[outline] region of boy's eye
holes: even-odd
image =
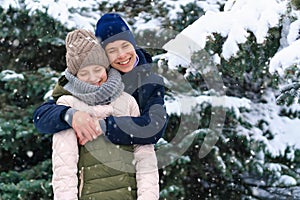
[[[113,50],[108,50],[108,53],[111,54],[116,52],[116,50],[112,49]]]
[[[123,48],[126,48],[130,46],[127,42],[126,44],[123,45]]]

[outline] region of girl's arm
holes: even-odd
[[[77,98],[73,96],[69,95],[63,95],[57,100],[57,104],[62,105],[69,106],[79,111],[83,111],[98,119],[102,119],[113,114],[113,110],[112,106],[108,105],[100,105],[90,106]]]
[[[159,198],[159,176],[158,169],[157,160],[154,148],[154,145],[135,145],[134,149],[134,153],[136,172],[137,189],[138,200],[142,200],[146,199],[151,200],[158,200]]]

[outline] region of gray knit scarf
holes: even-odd
[[[120,96],[124,89],[124,85],[121,79],[121,74],[116,70],[112,68],[109,69],[107,81],[100,86],[95,86],[82,81],[68,72],[68,70],[65,70],[65,76],[68,81],[68,82],[64,87],[64,89],[71,93],[71,94],[87,104],[91,106],[98,105],[103,105],[108,104],[115,100],[116,98]]]

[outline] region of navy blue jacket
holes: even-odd
[[[122,75],[122,80],[125,86],[124,90],[135,98],[139,106],[141,115],[138,117],[131,117],[127,116],[121,117],[115,117],[111,116],[106,118],[105,120],[107,128],[105,135],[112,143],[125,145],[134,144],[155,144],[162,136],[166,128],[168,117],[164,105],[164,86],[162,78],[151,72],[151,66],[152,58],[143,49],[136,50],[139,59],[139,63],[134,69],[129,72]],[[69,107],[61,105],[56,105],[55,101],[51,100],[44,103],[37,108],[34,113],[34,125],[40,133],[51,134],[67,129],[71,128],[64,119],[64,116]]]

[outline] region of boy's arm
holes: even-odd
[[[38,131],[39,132],[45,134],[50,134],[57,133],[57,132],[71,128],[69,124],[64,120],[64,117],[67,111],[70,107],[62,105],[56,105],[56,104],[54,100],[49,100],[41,105],[34,111],[33,120],[35,126]]]
[[[164,86],[158,86],[152,93],[152,95],[147,101],[139,117],[131,117],[127,116],[121,117],[117,117],[111,116],[106,118],[106,136],[112,143],[128,145],[133,144],[155,144],[162,136],[165,130],[167,123],[167,115],[166,111],[164,107]]]
[[[73,110],[71,107],[63,105],[57,105],[54,100],[50,100],[44,103],[37,108],[34,112],[33,119],[34,124],[38,131],[39,132],[45,134],[52,134],[71,128],[75,130],[76,134],[89,135],[98,135],[99,129],[98,131],[96,127],[94,122],[93,124],[93,119],[88,113],[79,111],[75,112],[68,112]],[[69,117],[69,124],[67,121],[66,114],[71,114]]]
[[[83,117],[81,121],[75,124],[74,124],[72,119],[68,124],[73,124],[74,129],[77,127],[82,128],[79,130],[85,130],[81,132],[76,132],[79,142],[83,146],[86,142],[91,141],[96,138],[101,134],[102,134],[102,131],[99,125],[98,119],[101,118],[101,119],[111,115],[113,110],[111,106],[107,105],[102,105],[90,106],[82,101],[71,95],[64,95],[60,97],[59,97],[56,103],[58,105],[63,105],[72,107],[76,112],[72,115],[70,115],[68,119],[75,118],[77,114],[81,115],[81,116],[85,114],[88,117]],[[96,135],[91,135],[89,130],[81,126],[82,122],[82,121],[86,121],[86,119],[91,116],[94,119],[88,122],[95,124],[96,128],[98,131]],[[67,110],[66,116],[68,116],[68,112]],[[65,116],[65,120],[68,121],[66,118]]]
[[[164,103],[163,95],[164,93],[164,89],[162,85],[154,92],[155,94],[148,100],[144,109],[143,109],[140,117],[115,117],[111,116],[106,118],[106,137],[112,142],[116,144],[154,144],[161,138],[165,130],[167,123],[167,114],[165,108],[163,107]],[[50,100],[37,108],[34,113],[34,125],[40,133],[51,134],[71,128],[71,127],[64,119],[66,112],[71,107],[60,105],[56,105],[55,101]],[[91,123],[88,122],[92,120],[83,120],[87,125],[82,124],[81,126],[73,127],[76,132],[92,131],[91,135],[98,134],[95,126],[88,129],[85,127],[89,127]],[[77,114],[73,116],[73,124],[77,124],[77,122],[84,118],[81,114],[85,112],[79,113],[78,111]],[[105,129],[101,126],[104,131]]]

